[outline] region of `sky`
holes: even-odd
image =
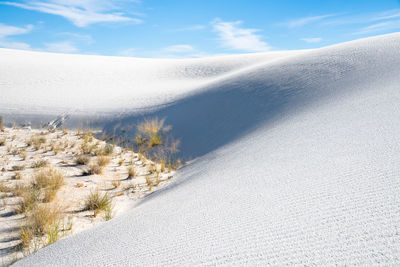
[[[0,47],[5,48],[64,53],[141,57],[171,57],[176,58],[201,57],[225,54],[250,53],[294,49],[310,49],[377,35],[400,31],[400,0],[232,0],[72,0],[68,1],[56,0],[47,0],[43,1],[31,0],[8,1],[0,0]]]

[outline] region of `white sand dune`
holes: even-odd
[[[96,228],[59,241],[18,262],[16,266],[72,266],[249,265],[400,265],[400,34],[396,33],[308,51],[279,52],[186,60],[161,60],[62,55],[6,50],[0,50],[1,113],[23,113],[19,107],[30,107],[40,114],[50,113],[54,109],[89,113],[126,114],[122,119],[107,121],[106,128],[134,123],[141,115],[165,117],[174,127],[174,133],[182,139],[182,153],[187,156],[200,156],[195,162],[181,169],[176,182],[150,196],[126,214]],[[52,105],[45,103],[48,98]]]

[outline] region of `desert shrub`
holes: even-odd
[[[90,160],[89,156],[85,155],[79,155],[76,159],[76,164],[82,165],[86,165],[88,164]]]
[[[96,217],[99,212],[102,211],[106,211],[107,209],[111,209],[111,206],[112,202],[111,198],[107,193],[103,194],[102,194],[97,191],[95,192],[91,192],[87,197],[84,206],[84,210],[87,210],[94,211],[94,217]]]

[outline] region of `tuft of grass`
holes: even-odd
[[[129,166],[128,170],[128,174],[130,178],[134,178],[136,175],[135,171],[133,166]]]
[[[49,162],[46,160],[43,159],[36,161],[32,164],[32,168],[40,168],[48,166]]]
[[[13,167],[12,165],[12,170],[15,171],[19,171],[24,170],[25,167],[22,165],[14,165]]]
[[[0,146],[5,146],[6,144],[6,138],[0,138]]]
[[[27,212],[32,210],[36,207],[39,200],[39,198],[40,192],[36,189],[32,187],[28,186],[20,186],[14,189],[14,194],[21,197],[20,201],[17,205],[15,212],[19,214]]]
[[[23,178],[23,174],[22,176],[21,172],[15,172],[14,177],[13,175],[13,179],[17,180],[21,180]]]
[[[79,155],[76,159],[76,164],[82,165],[86,165],[88,164],[90,160],[89,156],[85,155]]]
[[[46,138],[43,136],[39,137],[35,136],[34,137],[30,137],[32,138],[27,142],[28,146],[33,146],[35,150],[39,150],[41,148],[42,144],[45,144],[46,142]]]
[[[109,144],[106,144],[103,148],[103,155],[111,155],[113,153],[113,149],[114,149],[113,145]]]
[[[39,236],[43,236],[50,232],[53,225],[59,221],[61,213],[59,208],[47,205],[42,205],[40,206],[39,206],[28,215],[27,220],[27,224],[32,230],[34,234]]]
[[[96,217],[100,211],[106,211],[111,208],[112,200],[110,196],[106,193],[102,194],[97,191],[93,192],[91,192],[87,197],[84,205],[84,209],[82,210],[87,210],[94,211],[94,217]]]
[[[1,180],[0,183],[0,192],[6,193],[11,191],[11,190],[8,186],[4,185],[4,184]]]
[[[118,165],[121,166],[123,165],[124,161],[123,157],[122,159],[121,157],[119,161],[118,160]]]
[[[109,164],[110,162],[110,157],[104,156],[98,156],[97,159],[97,164],[101,167],[103,167]]]
[[[32,187],[38,189],[36,190],[40,190],[44,189],[44,202],[51,202],[54,198],[57,192],[64,182],[64,177],[62,173],[54,169],[50,168],[49,169],[38,172],[32,182]]]
[[[119,180],[114,180],[113,179],[112,184],[114,187],[114,189],[118,188],[121,184],[121,181]]]
[[[35,236],[34,232],[31,226],[25,225],[20,228],[20,235],[21,243],[20,245],[22,249],[27,249],[29,250],[30,245]]]
[[[84,172],[85,175],[102,174],[103,172],[103,167],[102,167],[97,164],[90,164],[89,167],[88,171]]]

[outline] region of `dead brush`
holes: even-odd
[[[102,194],[97,191],[93,192],[91,192],[86,198],[83,210],[86,211],[94,211],[94,215],[92,216],[96,217],[100,211],[106,211],[107,209],[111,209],[112,200],[110,196],[106,193]]]

